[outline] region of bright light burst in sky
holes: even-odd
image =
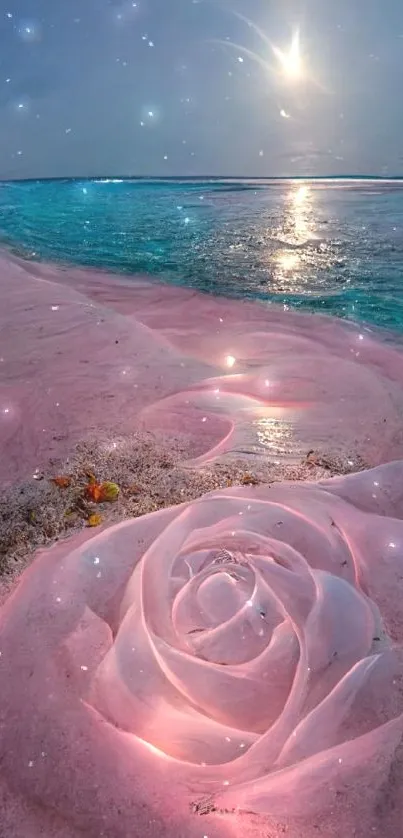
[[[402,171],[403,161],[402,143],[403,111],[395,106],[403,79],[403,0],[388,0],[388,15],[383,4],[361,0],[278,2],[258,0],[75,0],[59,4],[52,0],[12,0],[0,10],[0,121],[0,177],[78,176],[105,173],[193,175],[203,174],[310,175]]]
[[[247,25],[249,29],[254,31],[264,44],[265,49],[263,54],[252,50],[241,44],[235,43],[229,40],[225,41],[217,41],[224,45],[232,47],[240,51],[250,59],[258,63],[267,73],[273,73],[276,69],[280,69],[282,75],[286,77],[289,81],[296,81],[300,79],[305,75],[302,58],[301,49],[301,41],[299,29],[295,30],[290,47],[286,50],[282,50],[277,46],[273,45],[267,33],[252,20],[237,12],[233,12],[234,16]],[[269,59],[269,53],[270,49],[274,54],[278,62],[277,67],[271,66]],[[238,56],[238,62],[244,63],[244,57]]]
[[[300,34],[298,30],[294,34],[291,45],[288,51],[283,51],[279,48],[273,45],[273,51],[278,61],[285,76],[292,80],[297,80],[301,78],[303,74],[303,69],[301,56],[300,39]]]

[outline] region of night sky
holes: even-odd
[[[247,176],[314,175],[353,173],[395,174],[403,172],[403,0],[180,0],[0,0],[0,178],[115,175],[222,175]],[[299,34],[298,71],[294,75],[283,62]]]

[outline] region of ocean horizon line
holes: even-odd
[[[168,183],[187,182],[201,182],[258,182],[273,183],[296,182],[356,182],[403,182],[403,173],[392,175],[361,174],[325,175],[279,175],[275,176],[239,175],[135,175],[105,174],[43,177],[11,178],[0,178],[0,184],[52,182],[80,182],[84,181],[91,182],[164,182]]]

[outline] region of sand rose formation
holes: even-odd
[[[13,316],[26,321],[28,346],[38,347],[36,327],[46,321],[56,296],[74,330],[72,310],[92,324],[103,320],[103,341],[121,330],[99,373],[95,355],[89,389],[94,395],[78,414],[74,386],[74,364],[78,370],[79,341],[64,355],[71,332],[60,329],[49,338],[47,361],[33,368],[33,388],[64,365],[57,392],[67,399],[68,445],[81,433],[80,421],[94,424],[101,379],[115,389],[119,430],[135,421],[142,427],[185,430],[194,438],[195,464],[233,455],[241,448],[260,457],[268,454],[258,430],[276,420],[288,428],[281,442],[291,454],[323,438],[361,453],[372,469],[318,483],[290,483],[228,488],[183,505],[115,525],[89,536],[88,531],[42,552],[23,575],[0,611],[0,769],[3,836],[166,836],[170,838],[265,838],[327,836],[400,836],[403,819],[403,465],[399,429],[403,368],[400,349],[329,319],[315,318],[315,338],[308,328],[313,319],[140,283],[136,286],[73,272],[68,285],[62,272],[35,275],[11,260],[4,267],[16,284]],[[15,348],[12,360],[13,390],[5,372],[1,392],[13,411],[4,463],[4,483],[18,460],[20,474],[44,453],[44,442],[34,419],[28,436],[20,415],[34,395],[17,375],[24,362]],[[20,300],[43,294],[43,303],[28,315]],[[140,343],[134,373],[125,336]],[[116,371],[122,367],[131,378],[130,392]],[[43,412],[57,394],[44,391]],[[142,351],[149,367],[141,381]],[[132,411],[119,420],[122,404]]]

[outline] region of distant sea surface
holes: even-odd
[[[217,294],[277,303],[285,307],[325,313],[403,332],[403,181],[344,180],[289,181],[185,180],[167,181],[104,179],[94,180],[62,180],[0,183],[0,244],[31,259],[95,267],[118,273],[141,274]]]

